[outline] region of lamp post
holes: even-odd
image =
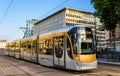
[[[97,42],[96,31],[96,17],[94,15],[95,24],[94,22],[95,28],[95,49],[97,53]]]

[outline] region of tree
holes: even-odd
[[[114,1],[116,6],[115,9],[116,13],[120,16],[120,0],[116,0]]]
[[[104,29],[108,30],[109,31],[115,32],[115,28],[119,25],[116,24],[120,23],[120,0],[91,0],[91,2],[93,5],[96,11],[95,12],[95,16],[99,18],[100,18],[100,20],[103,25]]]
[[[100,18],[100,20],[103,25],[102,27],[107,30],[110,31],[110,37],[111,39],[111,35],[112,33],[115,38],[115,32],[116,26],[117,28],[120,23],[120,0],[91,0],[91,2],[93,5],[96,11],[95,12],[95,16],[99,18]],[[115,44],[115,39],[114,41],[114,51],[116,57]]]

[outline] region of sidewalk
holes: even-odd
[[[103,59],[99,58],[97,59],[98,65],[99,63],[102,64],[107,64],[112,65],[116,65],[120,66],[120,60],[119,62],[115,61],[112,61],[111,59],[111,61],[107,59]]]

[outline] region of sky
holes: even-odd
[[[11,41],[23,38],[24,32],[18,27],[25,27],[26,25],[26,20],[36,19],[40,19],[39,20],[44,18],[66,7],[67,7],[80,10],[90,12],[94,12],[94,9],[91,3],[90,4],[90,0],[0,0],[0,39],[6,39],[7,41]],[[11,2],[11,6],[10,4]]]

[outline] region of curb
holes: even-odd
[[[107,64],[112,65],[116,65],[120,66],[120,62],[115,62],[103,61],[98,61],[100,60],[96,61],[101,64]]]

